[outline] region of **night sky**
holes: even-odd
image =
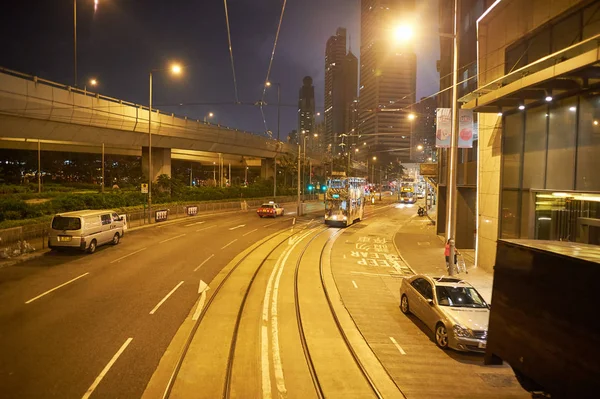
[[[78,0],[78,84],[82,88],[92,76],[99,81],[98,93],[146,105],[148,101],[148,70],[167,67],[172,59],[186,66],[182,76],[174,77],[165,72],[154,74],[154,105],[164,112],[201,119],[210,111],[216,114],[211,121],[254,132],[265,132],[264,124],[258,107],[250,105],[233,105],[235,98],[229,53],[223,0],[99,0],[98,10],[94,13],[94,0]],[[282,94],[281,138],[297,126],[297,96],[304,76],[309,75],[314,79],[317,111],[322,111],[323,102],[325,42],[339,26],[346,27],[351,38],[353,54],[360,56],[360,0],[288,0],[270,78],[271,82],[281,82]],[[0,66],[32,74],[61,83],[73,84],[73,0],[20,0],[3,2],[0,14]],[[253,103],[261,98],[283,0],[229,0],[228,4],[235,66],[240,103]],[[437,30],[437,0],[418,0],[418,12],[421,17],[420,45],[416,47],[419,66],[417,98],[435,93],[439,87],[439,75],[436,71],[436,61],[439,57],[439,42],[434,34]],[[267,90],[265,113],[268,129],[276,132],[276,88]]]

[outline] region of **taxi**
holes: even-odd
[[[271,217],[275,218],[278,216],[284,216],[284,208],[280,207],[276,202],[271,201],[263,204],[257,209],[257,213],[259,217]]]

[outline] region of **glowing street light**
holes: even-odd
[[[414,34],[414,31],[411,25],[400,25],[396,27],[395,27],[393,32],[394,38],[396,41],[403,42],[409,41],[413,38]]]
[[[89,82],[91,86],[96,86],[98,83],[96,79],[95,78],[91,78]]]
[[[176,64],[172,64],[170,68],[171,72],[176,75],[180,74],[182,70],[182,68],[179,64],[175,63]]]
[[[422,151],[424,147],[422,147],[424,146],[420,144],[417,146],[417,150]]]
[[[416,116],[416,115],[412,113],[407,115],[408,119],[412,121],[413,120],[415,120]]]

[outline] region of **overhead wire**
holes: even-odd
[[[259,106],[265,129],[271,138],[273,136],[269,133],[263,108],[267,85],[266,84],[269,80],[275,53],[278,41],[280,31],[285,10],[286,6],[287,0],[283,0],[283,4],[275,37],[272,51],[267,72],[265,81],[263,83],[263,91],[261,99],[259,102]]]
[[[234,60],[232,48],[232,42],[231,38],[230,25],[228,11],[227,0],[224,0],[224,5],[226,21],[228,40],[231,64],[233,79],[234,86],[235,98],[236,103],[240,103],[239,102],[237,83],[236,75],[235,73]]]

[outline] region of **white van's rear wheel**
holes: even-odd
[[[119,233],[115,233],[115,234],[112,241],[112,245],[116,245],[119,244],[120,238],[120,237]]]
[[[89,252],[87,253],[93,254],[95,252],[97,245],[97,243],[95,239],[91,241],[87,251]]]

